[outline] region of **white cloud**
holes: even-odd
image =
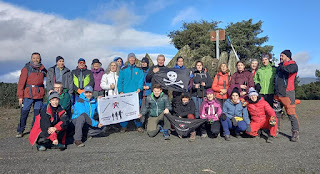
[[[310,60],[312,59],[309,53],[305,51],[304,52],[300,52],[293,55],[293,60],[296,61],[297,64],[299,69],[298,72],[298,76],[301,77],[315,77],[315,71],[316,69],[320,69],[320,64],[311,63]]]
[[[181,10],[173,19],[171,23],[171,25],[175,25],[181,22],[189,21],[198,19],[198,15],[196,9],[192,7],[189,7],[189,8]]]
[[[148,32],[133,30],[130,23],[123,26],[111,25],[95,23],[80,19],[68,20],[61,17],[38,12],[30,11],[4,2],[0,2],[0,57],[0,64],[7,63],[15,66],[7,67],[7,70],[0,69],[0,74],[4,74],[8,75],[11,71],[15,71],[22,68],[29,59],[32,52],[40,52],[43,59],[43,63],[48,67],[55,64],[55,57],[59,55],[65,58],[66,66],[71,69],[75,68],[77,59],[80,57],[86,58],[89,64],[93,58],[101,58],[103,63],[109,61],[116,56],[122,56],[126,57],[127,53],[123,53],[115,50],[134,50],[141,49],[164,48],[172,47],[169,42],[169,38],[165,35],[159,35]],[[117,14],[124,14],[120,17],[114,16],[113,20],[120,22],[131,14],[124,13],[126,7],[118,9]],[[134,13],[132,18],[136,18]],[[0,81],[5,81],[3,78]]]
[[[0,76],[1,81],[4,82],[14,83],[18,82],[19,77],[20,77],[21,72],[20,70],[16,70],[18,71],[11,72],[7,74],[3,75]]]

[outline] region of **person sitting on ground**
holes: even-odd
[[[100,59],[93,59],[91,66],[91,71],[93,75],[94,79],[94,91],[93,95],[96,99],[99,96],[104,96],[104,91],[101,87],[100,85],[102,77],[104,74],[104,70],[105,69],[101,68],[102,64],[99,60]]]
[[[273,140],[276,136],[277,128],[277,124],[278,120],[274,111],[272,107],[265,101],[263,97],[260,96],[254,88],[250,88],[249,91],[249,101],[247,107],[248,110],[251,116],[251,123],[250,121],[251,132],[247,132],[247,134],[252,136],[254,137],[258,136],[258,131],[261,129],[267,129],[271,131],[267,140],[267,143],[272,143]]]
[[[182,95],[180,102],[179,101],[175,109],[176,110],[175,112],[177,117],[182,118],[195,119],[195,105],[193,101],[190,101],[190,96],[186,94]],[[194,141],[196,137],[196,132],[194,131],[190,133],[190,137],[189,141]],[[183,138],[181,137],[183,136],[179,135],[178,134],[179,138]]]
[[[98,112],[97,107],[97,103],[93,96],[93,89],[91,86],[87,86],[84,88],[84,92],[80,94],[79,98],[76,102],[74,106],[74,112],[72,116],[72,123],[75,129],[74,140],[75,145],[79,147],[81,147],[85,146],[82,141],[83,137],[83,128],[85,128],[88,133],[87,132],[88,137],[90,137],[98,135],[106,130],[102,123],[94,119],[95,112]],[[97,98],[101,98],[101,95],[100,97]]]
[[[214,95],[214,91],[210,88],[206,90],[207,98],[205,98],[201,105],[199,114],[201,119],[207,119],[207,120],[201,127],[201,136],[202,138],[206,138],[207,136],[207,129],[209,129],[215,138],[217,137],[220,132],[220,122],[219,120],[222,113],[222,108],[219,101],[216,100]]]
[[[154,137],[158,134],[160,130],[163,132],[163,136],[165,140],[169,140],[170,139],[170,135],[169,130],[171,126],[170,122],[166,116],[165,117],[166,114],[170,115],[171,105],[168,96],[162,92],[162,89],[160,84],[156,84],[154,85],[153,86],[153,92],[148,96],[147,97],[145,107],[144,107],[139,115],[140,119],[143,115],[144,118],[149,112],[149,116],[147,122],[147,133],[150,137]],[[159,121],[163,121],[163,126],[159,125]]]
[[[250,133],[251,132],[250,121],[248,114],[247,107],[243,105],[240,101],[240,95],[239,90],[238,88],[234,88],[231,94],[229,99],[225,102],[223,108],[223,113],[225,113],[221,115],[221,123],[223,128],[225,139],[226,141],[230,141],[230,130],[228,129],[235,129],[236,138],[237,137],[239,137],[240,133],[241,132],[246,131]]]
[[[29,141],[32,146],[37,142],[37,149],[40,151],[44,151],[48,148],[55,148],[64,149],[65,139],[65,130],[67,129],[69,121],[69,117],[65,111],[59,103],[59,94],[53,90],[48,97],[49,103],[46,107],[42,109],[40,114],[36,116],[35,122],[30,132]]]
[[[68,89],[63,88],[63,86],[62,82],[55,82],[53,86],[54,91],[58,93],[59,95],[59,106],[60,104],[62,108],[66,111],[68,116],[71,118],[71,98],[69,92],[68,94]],[[48,99],[47,104],[47,106],[50,102]]]

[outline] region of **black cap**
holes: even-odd
[[[65,60],[64,59],[64,58],[60,56],[57,56],[56,58],[56,62],[57,62],[61,59]]]
[[[285,54],[288,58],[293,59],[291,58],[292,54],[290,50],[285,50],[281,52],[281,54]]]
[[[237,93],[240,97],[239,88],[235,87],[234,87],[231,93],[231,97],[233,93]]]
[[[149,59],[147,57],[143,57],[141,61],[143,63],[147,63],[149,66]]]
[[[101,65],[103,64],[98,60],[100,59],[93,59],[92,64],[97,63],[99,63]]]

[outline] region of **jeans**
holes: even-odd
[[[224,134],[225,135],[230,135],[230,130],[228,129],[235,129],[235,131],[237,134],[246,130],[247,126],[245,122],[246,121],[238,121],[238,125],[237,126],[233,126],[231,121],[228,117],[226,120],[222,120],[221,118],[221,123],[223,128]]]
[[[196,119],[199,119],[199,113],[201,104],[203,100],[203,98],[196,97],[192,97],[192,99],[195,104],[195,115]]]
[[[39,114],[43,104],[43,99],[36,99],[24,98],[23,102],[23,106],[21,110],[21,114],[20,121],[18,125],[17,132],[23,133],[24,132],[27,120],[32,104],[34,104],[34,115],[32,124],[32,126],[35,120],[35,116],[37,116]]]

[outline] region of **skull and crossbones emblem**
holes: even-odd
[[[163,81],[168,83],[165,83],[166,86],[171,85],[176,85],[180,87],[180,88],[184,88],[184,86],[182,80],[178,81],[176,81],[177,79],[177,73],[173,71],[169,71],[167,74],[168,79],[165,79],[164,77]]]

